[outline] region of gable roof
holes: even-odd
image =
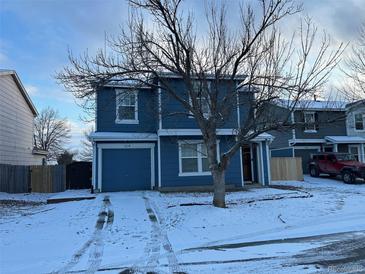
[[[12,70],[0,69],[0,76],[7,75],[13,76],[12,77],[13,79],[24,98],[32,112],[35,117],[36,115],[37,117],[38,113],[33,103],[25,89],[22,83],[15,70]]]
[[[332,101],[310,100],[301,100],[297,102],[290,100],[279,99],[274,103],[277,105],[284,108],[291,108],[296,102],[295,110],[304,110],[323,111],[345,111],[347,102],[341,101]]]

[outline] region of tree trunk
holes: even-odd
[[[216,170],[213,170],[212,173],[214,185],[214,192],[213,201],[213,205],[217,207],[224,208],[226,207],[225,200],[225,171],[219,170],[220,169]]]

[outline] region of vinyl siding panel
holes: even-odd
[[[142,89],[138,91],[138,116],[139,124],[119,124],[115,122],[116,118],[116,93],[114,88],[105,88],[98,91],[97,100],[97,131],[102,132],[156,132],[158,123],[157,96],[155,92],[150,89]]]
[[[304,131],[304,127],[298,128],[295,131],[296,135],[296,139],[318,139],[323,138],[326,136],[346,136],[346,113],[341,111],[314,111],[318,114],[319,128],[316,133],[307,133]],[[304,122],[303,111],[295,111],[294,116],[295,114],[295,121],[300,121]]]
[[[161,112],[162,116],[162,128],[167,129],[194,129],[198,127],[194,119],[190,116],[188,116],[188,113],[179,101],[178,101],[170,95],[169,95],[167,91],[162,91],[161,100],[162,108]],[[188,93],[185,85],[181,79],[169,79],[167,83],[171,89],[172,89],[183,98],[189,99]],[[226,118],[219,128],[237,128],[237,107],[230,108],[229,114],[227,112]],[[222,81],[222,83],[220,86],[220,96],[222,99],[228,91],[231,85]],[[237,100],[234,97],[234,104],[236,105]]]
[[[42,156],[32,155],[33,145],[33,140],[34,118],[33,114],[24,98],[13,79],[11,75],[0,76],[0,163],[18,165],[33,165],[42,164]]]
[[[355,126],[354,115],[358,113],[361,114],[365,115],[365,105],[361,104],[357,106],[355,106],[348,111],[346,119],[347,125],[347,134],[350,136],[356,136],[365,137],[365,130],[360,131],[355,129]]]
[[[196,176],[179,176],[179,159],[178,140],[186,140],[201,139],[201,137],[189,137],[185,138],[173,137],[161,137],[161,186],[164,187],[187,186],[192,186],[213,185],[212,175]],[[241,176],[240,154],[236,153],[231,160],[230,164],[226,173],[226,184],[233,184],[239,187],[242,185]],[[228,149],[232,145],[233,137],[229,136],[222,136],[220,139],[220,153],[222,153]]]

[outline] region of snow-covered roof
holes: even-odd
[[[325,136],[325,139],[330,142],[333,143],[365,143],[365,138],[358,136]]]
[[[276,100],[275,104],[282,107],[287,108],[291,108],[295,105],[295,109],[316,110],[325,110],[340,111],[344,111],[346,110],[346,106],[348,102],[342,101],[317,100],[304,100],[298,101],[279,99],[280,100]]]
[[[90,139],[93,141],[153,141],[157,140],[157,134],[151,133],[137,133],[117,132],[94,132],[90,134]]]

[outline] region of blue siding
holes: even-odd
[[[187,114],[187,112],[181,104],[176,99],[172,97],[166,92],[162,92],[161,100],[162,104],[162,128],[181,129],[194,129],[198,128],[194,118],[190,118]],[[181,79],[169,79],[168,82],[169,87],[175,90],[181,96],[188,99],[188,93],[184,83]],[[237,108],[232,108],[224,125],[221,125],[220,128],[237,128]],[[221,92],[221,96],[222,98],[229,87],[228,80],[226,84],[222,83]],[[171,115],[173,113],[177,113],[179,114]]]
[[[282,148],[284,149],[279,149],[271,150],[271,157],[291,157],[295,156],[293,154],[293,148]]]
[[[347,136],[346,127],[346,113],[342,111],[315,111],[318,116],[319,126],[318,130],[314,133],[309,133],[305,132],[304,127],[299,128],[295,129],[297,139],[316,139],[323,138],[326,136]],[[304,121],[303,111],[297,110],[294,114],[296,122]],[[331,120],[331,123],[326,122]]]
[[[147,190],[151,189],[151,150],[148,148],[138,149],[103,149],[102,156],[102,191],[120,191],[143,190]]]
[[[211,175],[201,176],[178,176],[179,170],[178,140],[190,139],[188,140],[197,139],[201,139],[201,137],[187,137],[183,138],[173,137],[161,137],[161,186],[164,187],[187,186],[191,186],[212,185],[213,183]],[[226,184],[233,184],[239,187],[242,186],[241,171],[240,156],[238,152],[233,156],[226,174]],[[230,147],[234,137],[230,136],[222,136],[220,139],[220,152],[222,153]]]
[[[139,124],[119,124],[115,123],[116,115],[116,102],[115,97],[116,93],[114,88],[105,88],[98,91],[97,98],[97,126],[96,131],[103,132],[157,132],[158,120],[157,97],[156,92],[150,89],[142,89],[138,91],[138,114]]]

